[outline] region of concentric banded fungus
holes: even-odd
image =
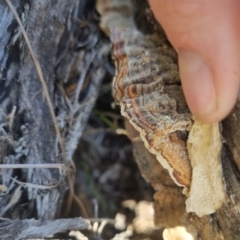
[[[169,172],[173,180],[179,185],[185,187],[184,193],[188,198],[186,203],[188,211],[194,212],[200,216],[212,213],[221,206],[225,199],[224,184],[222,180],[222,168],[220,160],[221,144],[221,136],[219,132],[218,124],[210,125],[202,124],[192,119],[184,98],[178,73],[177,56],[175,52],[167,40],[163,31],[153,18],[151,12],[147,7],[145,13],[141,12],[147,19],[149,25],[148,34],[141,32],[138,28],[135,20],[137,8],[135,1],[125,0],[97,0],[97,8],[102,16],[101,21],[101,27],[107,34],[111,32],[112,50],[113,58],[115,59],[116,71],[113,86],[113,94],[116,101],[120,104],[121,112],[140,133],[146,147],[151,153],[155,154],[158,160]]]
[[[181,89],[176,60],[177,56],[173,49],[169,51],[169,45],[164,35],[160,39],[159,34],[149,35],[144,35],[136,30],[115,29],[112,33],[111,38],[113,45],[113,56],[115,60],[116,72],[113,84],[113,94],[116,100],[120,104],[122,115],[128,118],[133,125],[140,133],[146,147],[153,153],[164,167],[169,170],[171,176],[177,184],[189,188],[191,179],[191,168],[186,150],[186,138],[192,123],[190,114],[186,105]]]

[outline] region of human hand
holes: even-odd
[[[212,1],[206,0],[149,0],[150,5],[156,18],[164,29],[170,42],[178,53],[180,76],[182,83],[184,93],[189,107],[192,113],[200,120],[204,122],[214,122],[222,120],[232,109],[237,98],[240,82],[240,1],[236,0],[216,0]]]

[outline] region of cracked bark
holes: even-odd
[[[101,81],[105,73],[104,63],[108,49],[106,44],[106,40],[98,27],[98,15],[94,8],[94,1],[76,0],[63,1],[45,0],[41,1],[25,0],[11,0],[23,24],[33,49],[40,63],[54,109],[66,153],[66,159],[64,159],[60,148],[47,102],[30,52],[23,37],[22,32],[11,10],[5,1],[0,0],[0,30],[1,34],[0,41],[0,164],[40,164],[63,163],[70,167],[71,158],[83,130],[96,98]],[[32,218],[44,220],[53,220],[60,216],[62,201],[68,187],[66,172],[59,169],[39,168],[26,168],[24,169],[1,169],[0,212],[2,216],[12,219],[27,219]],[[22,192],[17,204],[11,205],[6,209],[16,188],[20,185],[13,178],[26,183],[36,184],[31,187],[22,187]],[[50,189],[44,189],[44,186],[51,186],[58,185]]]

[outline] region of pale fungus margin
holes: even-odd
[[[213,213],[222,206],[226,199],[225,187],[222,175],[221,154],[221,150],[222,144],[221,135],[219,129],[219,123],[207,124],[202,123],[197,120],[195,120],[188,137],[187,145],[189,158],[192,166],[192,177],[190,190],[188,196],[186,203],[186,208],[187,212],[194,212],[200,217]]]

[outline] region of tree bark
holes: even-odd
[[[47,94],[38,76],[38,72],[34,63],[32,54],[27,45],[21,29],[11,9],[5,0],[0,0],[0,30],[1,34],[0,41],[0,162],[2,166],[0,174],[1,183],[0,208],[1,217],[24,219],[32,218],[44,220],[52,220],[60,216],[63,198],[70,184],[67,180],[67,175],[74,173],[67,171],[71,166],[71,158],[96,99],[101,81],[105,73],[105,65],[108,50],[107,43],[98,25],[98,15],[94,8],[94,1],[76,0],[63,1],[47,0],[39,1],[29,0],[11,0],[12,4],[23,24],[33,50],[40,64],[58,126],[54,126],[49,104],[46,99]],[[64,149],[61,148],[56,131],[57,127],[60,131],[62,140],[64,144]],[[20,192],[17,186],[22,186]],[[17,166],[13,164],[21,164]]]

